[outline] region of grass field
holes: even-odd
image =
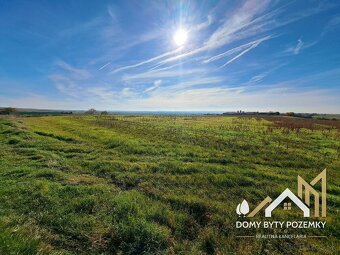
[[[340,202],[340,121],[312,120],[278,117],[257,118],[210,116],[126,116],[120,115],[98,116],[78,116],[17,117],[3,117],[0,122],[0,254],[323,254],[337,254],[339,247],[340,227],[338,210]],[[250,235],[262,230],[251,229],[247,230],[236,229],[235,222],[239,219],[235,211],[237,204],[246,198],[252,209],[269,194],[273,199],[288,187],[293,191],[297,192],[297,175],[301,175],[305,180],[309,181],[327,167],[327,224],[324,230],[292,230],[288,233],[302,232],[312,235],[324,235],[328,238],[284,239],[271,239],[239,238],[238,235]],[[274,214],[277,220],[293,219],[304,220],[300,212],[294,209],[288,214],[279,208]],[[254,219],[264,218],[263,213]]]

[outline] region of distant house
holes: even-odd
[[[281,203],[287,198],[288,198],[298,206],[303,212],[304,217],[309,217],[310,215],[310,209],[291,191],[288,188],[282,192],[265,210],[265,217],[271,217],[272,211]],[[285,203],[284,205],[284,209],[289,210],[291,209],[291,203]]]

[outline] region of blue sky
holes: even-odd
[[[340,113],[340,4],[336,1],[271,1],[267,0],[223,1],[86,1],[16,1],[0,1],[0,106],[59,109],[87,109],[93,107],[100,110],[160,110],[231,111],[235,110],[256,111],[283,111],[333,113]],[[175,43],[174,36],[180,29],[187,37],[186,42],[179,46]]]

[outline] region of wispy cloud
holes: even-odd
[[[284,66],[285,66],[289,63],[287,62],[285,62],[268,69],[268,70],[262,72],[250,78],[248,84],[252,85],[262,81],[265,78],[270,74]]]
[[[323,35],[328,32],[329,32],[338,28],[340,28],[340,16],[335,16],[331,18],[326,25],[323,32]]]
[[[204,22],[197,24],[193,26],[189,30],[189,32],[198,32],[207,28],[214,22],[214,19],[212,15],[208,15],[207,18],[208,19]]]
[[[128,75],[124,75],[122,78],[123,81],[138,81],[148,79],[158,79],[165,78],[178,77],[192,75],[197,74],[201,74],[207,71],[205,70],[207,69],[199,68],[192,68],[194,69],[176,70],[156,70],[148,71],[136,74]]]
[[[202,46],[196,48],[175,56],[170,57],[160,62],[162,64],[180,60],[201,53],[214,50],[231,43],[237,41],[270,31],[289,24],[331,8],[332,4],[326,4],[320,3],[318,6],[307,9],[302,13],[294,14],[286,16],[279,16],[285,9],[289,5],[285,5],[267,13],[262,14],[268,7],[271,1],[267,0],[265,1],[245,1],[243,5],[238,10],[234,11],[232,17],[226,17],[224,23],[213,32],[207,41],[204,42]]]
[[[126,87],[127,88],[123,88],[121,92],[122,96],[126,98],[136,98],[136,93],[132,90],[134,89],[130,88]]]
[[[143,93],[147,93],[155,90],[159,88],[162,82],[162,80],[157,80],[155,81],[153,86],[149,87],[143,91],[145,92]]]
[[[3,66],[0,71],[11,73],[6,70],[19,70],[16,79],[22,79],[22,85],[37,82],[30,86],[16,85],[21,95],[28,95],[27,91],[34,90],[46,84],[51,86],[42,91],[52,99],[50,103],[42,97],[40,106],[61,106],[54,98],[62,98],[69,109],[71,106],[113,109],[181,109],[185,110],[214,109],[227,110],[233,108],[255,110],[262,106],[274,111],[276,106],[283,110],[287,104],[295,111],[304,109],[304,103],[310,107],[313,101],[317,103],[316,108],[326,105],[336,108],[339,104],[334,98],[339,95],[339,70],[320,75],[321,71],[336,65],[339,55],[334,40],[336,31],[340,26],[339,7],[329,1],[312,1],[306,6],[297,1],[258,0],[244,0],[240,1],[188,1],[184,4],[180,1],[157,1],[149,3],[148,8],[139,9],[122,1],[115,2],[111,4],[103,3],[85,16],[71,6],[69,12],[61,11],[51,5],[46,5],[51,15],[62,15],[60,19],[46,19],[43,14],[39,19],[50,23],[37,26],[27,15],[23,21],[29,20],[27,32],[14,17],[18,16],[12,11],[6,16],[19,31],[8,38],[30,43],[23,46],[5,42],[4,59],[9,66]],[[181,25],[188,33],[188,39],[184,46],[179,49],[173,42],[173,35]],[[19,57],[30,45],[38,47],[21,63],[11,64],[10,59]],[[14,94],[15,87],[0,81],[0,87],[8,94]],[[332,103],[319,101],[316,97],[317,93],[331,97]],[[1,30],[0,34],[6,39],[7,34],[11,35],[12,25]],[[37,96],[20,99],[30,105]],[[41,59],[44,56],[61,56],[61,60]],[[310,96],[302,104],[298,97]],[[310,16],[329,10],[327,13],[313,17]],[[306,63],[312,63],[306,68],[301,67]],[[306,50],[315,45],[315,51]],[[23,80],[28,72],[30,77]],[[313,26],[313,31],[306,31]],[[38,46],[43,41],[44,47]],[[298,27],[293,23],[299,21]],[[293,80],[285,80],[289,76]]]
[[[78,84],[79,81],[83,82],[89,79],[93,76],[92,75],[89,71],[85,69],[77,68],[59,59],[56,63],[57,66],[61,69],[60,72],[54,74],[50,74],[48,77],[54,84],[56,86],[57,90],[64,94],[74,97],[81,97],[80,88]]]
[[[62,30],[58,32],[58,36],[63,38],[64,37],[73,37],[78,36],[83,33],[86,33],[93,30],[97,29],[102,25],[104,21],[102,18],[98,17],[95,18],[84,23],[79,23],[66,29]]]
[[[69,64],[64,61],[60,60],[58,60],[56,64],[65,71],[67,71],[71,77],[72,76],[74,79],[79,80],[84,80],[90,78],[91,76],[90,72],[84,69],[76,68]]]
[[[299,54],[299,53],[302,48],[304,44],[304,42],[300,39],[299,39],[297,44],[293,51],[293,52],[295,55]]]
[[[204,44],[208,49],[216,48],[224,45],[228,43],[232,40],[233,35],[237,32],[247,27],[258,14],[263,12],[268,6],[270,2],[269,0],[262,1],[245,1],[243,5],[239,9],[235,11],[234,15],[232,17],[228,17],[224,23],[216,30]]]
[[[257,1],[245,0],[229,15],[224,17],[214,31],[210,33],[207,39],[165,52],[159,55],[148,58],[135,63],[116,67],[109,72],[115,80],[125,85],[119,92],[106,87],[96,86],[87,91],[93,95],[100,97],[106,100],[119,95],[130,100],[140,100],[140,96],[145,97],[157,95],[161,97],[160,93],[173,96],[178,93],[182,95],[195,95],[196,92],[212,94],[217,93],[243,93],[246,88],[236,85],[237,89],[226,88],[221,85],[225,82],[225,77],[214,76],[210,75],[210,70],[217,70],[208,64],[221,60],[225,61],[219,68],[226,67],[263,43],[278,36],[276,35],[266,35],[265,33],[294,22],[329,8],[326,4],[308,9],[303,13],[297,13],[287,16],[281,15],[290,4],[268,11],[271,4],[271,0]],[[66,63],[62,63],[58,65],[70,73],[68,76],[51,77],[60,89],[71,95],[73,90],[77,89],[76,80],[72,75],[77,74],[78,77],[88,78],[84,69],[76,68]],[[148,42],[160,36],[160,32],[165,32],[160,28],[159,30],[149,31],[131,42],[122,45],[125,50],[141,43]],[[206,21],[191,26],[188,31],[192,33],[205,30],[213,24],[218,23],[213,15],[208,15]],[[257,83],[280,67],[275,67],[250,77],[248,82],[244,86]],[[298,54],[304,49],[313,45],[312,43],[306,43],[299,39],[296,45],[289,50],[293,54]],[[110,6],[108,12],[113,21],[118,22],[118,16]],[[112,60],[104,63],[96,70],[104,70],[112,66]],[[243,42],[221,53],[216,54],[217,50],[224,49],[229,45],[234,45],[238,42]],[[182,68],[182,64],[191,60],[190,67]],[[197,67],[197,63],[206,65]],[[245,39],[249,41],[244,43]],[[145,84],[153,84],[148,86]]]
[[[86,92],[92,96],[99,97],[101,99],[107,100],[108,99],[113,99],[113,98],[118,96],[118,93],[108,88],[102,87],[91,87],[87,89]]]
[[[63,75],[57,74],[52,74],[54,75],[49,75],[49,79],[53,82],[57,90],[62,93],[69,96],[75,97],[79,97],[79,89],[77,83],[73,80]]]
[[[246,53],[255,48],[260,44],[258,43],[259,44],[254,44],[252,45],[248,48],[243,51],[231,59],[226,62],[226,63],[219,67],[220,68],[222,68],[228,65],[236,60],[242,56]]]
[[[232,49],[230,49],[224,52],[209,58],[203,61],[203,63],[207,63],[215,61],[225,57],[227,57],[234,54],[238,52],[240,52],[239,54],[228,61],[223,65],[220,67],[223,67],[229,64],[237,59],[252,49],[256,48],[258,46],[263,42],[272,38],[274,37],[270,35],[248,43],[241,45]]]
[[[115,7],[112,5],[108,5],[107,8],[107,12],[108,14],[114,22],[117,22],[118,20],[117,16],[117,12],[115,11]]]
[[[98,69],[101,70],[110,65],[112,63],[109,62],[105,64]]]
[[[287,48],[287,52],[290,52],[295,55],[299,54],[300,50],[303,48],[304,42],[300,39],[298,39],[298,41],[295,47],[292,47],[288,49]]]
[[[165,53],[160,55],[146,60],[135,64],[131,65],[124,66],[113,70],[113,71],[109,72],[112,74],[125,70],[126,70],[137,67],[153,62],[163,58],[174,54],[180,51],[181,49],[182,48],[178,48],[178,49],[168,52]]]
[[[298,39],[297,44],[295,46],[289,47],[289,48],[285,50],[285,53],[296,55],[297,55],[303,50],[313,46],[319,42],[319,40],[317,40],[310,42],[306,43],[301,40],[303,39]]]
[[[185,52],[180,52],[180,54],[168,58],[159,62],[159,64],[165,64],[170,62],[175,61],[201,53],[207,51],[219,48],[233,41],[237,38],[238,40],[242,38],[240,37],[238,38],[235,34],[250,24],[252,19],[258,14],[262,12],[270,2],[269,0],[266,0],[259,3],[254,4],[254,1],[247,1],[237,10],[235,12],[231,18],[230,17],[210,36],[208,40],[204,42],[202,46],[195,48]],[[245,38],[251,35],[247,34],[242,37]],[[205,26],[210,23],[208,18],[208,22]]]
[[[224,79],[221,77],[213,76],[210,76],[206,77],[197,77],[193,79],[189,79],[189,80],[172,85],[167,88],[167,90],[171,90],[174,92],[178,92],[178,90],[186,90],[186,89],[194,87],[203,85],[207,85],[211,86],[217,83],[219,83],[223,82]]]

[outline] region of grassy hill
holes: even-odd
[[[266,118],[209,116],[128,116],[120,115],[98,116],[79,116],[18,117],[1,117],[0,122],[0,226],[0,254],[209,254],[336,254],[340,232],[338,209],[340,204],[340,120],[304,120],[295,118],[271,117]],[[305,180],[310,181],[325,168],[328,172],[327,193],[328,210],[326,229],[320,230],[292,230],[288,233],[305,233],[309,235],[324,235],[328,238],[282,239],[270,239],[240,238],[236,236],[254,234],[258,232],[274,232],[274,230],[236,229],[234,224],[239,218],[235,211],[237,204],[246,198],[252,209],[268,195],[274,198],[288,187],[296,194],[297,188],[297,175],[301,175]],[[293,210],[288,214],[279,208],[274,214],[276,220],[304,220],[299,210]],[[264,219],[262,211],[255,219]]]

